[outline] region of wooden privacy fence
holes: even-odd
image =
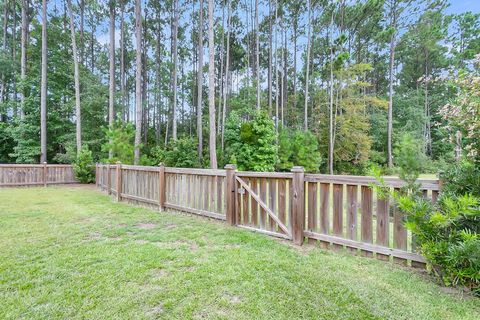
[[[72,165],[54,164],[49,164],[45,163],[43,164],[0,164],[0,187],[29,186],[41,185],[45,186],[55,184],[62,184],[77,183]]]
[[[398,262],[421,266],[425,263],[424,258],[415,252],[415,239],[404,227],[402,214],[391,200],[379,198],[371,184],[377,182],[373,177],[337,175],[305,174],[302,167],[295,167],[289,172],[238,172],[233,165],[227,165],[224,170],[134,166],[118,164],[114,165],[96,164],[96,185],[111,194],[116,195],[118,201],[124,200],[151,205],[164,209],[173,209],[227,221],[231,225],[294,241],[300,246],[307,237],[309,242],[319,242],[321,246],[337,248],[342,247],[384,260],[393,259]],[[437,201],[439,190],[439,180],[420,179],[418,183],[425,196]],[[399,178],[386,177],[384,182],[392,189],[398,189],[405,184]]]

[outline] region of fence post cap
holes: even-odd
[[[163,162],[160,162],[158,165],[158,166],[163,167],[165,166]]]
[[[121,164],[121,161],[116,161],[116,164]]]
[[[43,162],[44,165],[48,164],[46,163],[48,162]]]
[[[234,170],[236,169],[236,165],[232,164],[227,164],[224,168],[224,169],[229,170]]]
[[[305,172],[305,171],[303,166],[294,166],[293,168],[292,166],[291,172]]]

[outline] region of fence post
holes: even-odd
[[[47,181],[48,177],[47,172],[48,168],[47,170],[47,162],[43,162],[43,183],[45,188],[47,185]]]
[[[226,219],[227,223],[233,226],[236,225],[235,216],[236,218],[235,210],[236,196],[235,187],[236,183],[235,182],[235,178],[236,166],[228,163],[225,167],[226,171],[225,197],[226,205]]]
[[[98,189],[99,183],[98,184],[99,180],[97,179],[99,179],[98,174],[99,176],[98,171],[98,163],[95,163],[95,185]]]
[[[107,194],[110,195],[111,193],[111,177],[110,164],[107,164]]]
[[[159,166],[159,208],[160,210],[164,210],[165,198],[166,194],[166,190],[165,185],[166,187],[165,180],[165,167],[163,163],[160,163]]]
[[[116,173],[117,197],[117,202],[120,202],[121,200],[122,186],[122,177],[121,166],[122,166],[120,161],[117,161],[116,164],[117,165],[116,169]]]
[[[304,239],[303,230],[304,232],[305,209],[304,182],[304,168],[300,166],[296,166],[291,169],[291,171],[294,175],[292,181],[292,189],[291,210],[291,222],[292,238],[295,244],[299,245],[303,244]]]

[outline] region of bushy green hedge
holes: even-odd
[[[84,145],[81,150],[73,164],[73,169],[77,180],[82,183],[91,183],[95,181],[94,168],[92,153],[89,149],[88,146]]]
[[[420,252],[428,261],[436,275],[440,277],[446,285],[462,285],[471,289],[476,295],[480,295],[480,199],[468,194],[461,196],[443,196],[435,206],[432,202],[421,197],[403,196],[399,198],[399,207],[406,215],[406,226],[416,237]]]
[[[279,161],[276,168],[281,171],[288,171],[294,166],[303,166],[306,172],[318,172],[322,162],[317,139],[315,135],[308,131],[297,130],[293,131],[283,127],[279,135]]]
[[[225,126],[225,162],[236,164],[239,170],[264,171],[274,171],[278,156],[278,148],[276,144],[276,133],[274,123],[265,111],[260,110],[250,114],[241,114],[238,112],[231,112]]]
[[[151,165],[157,165],[163,162],[165,166],[173,167],[194,168],[200,167],[200,162],[198,158],[197,149],[198,144],[196,139],[192,137],[182,137],[175,141],[171,140],[169,144],[165,147],[156,146],[151,151],[151,156],[149,160]]]

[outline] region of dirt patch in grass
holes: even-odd
[[[99,232],[91,232],[87,235],[85,240],[89,241],[98,240],[102,239],[102,234]]]
[[[153,223],[140,223],[135,226],[136,227],[139,229],[146,230],[151,230],[155,228],[156,228],[157,225]]]
[[[163,307],[162,305],[158,305],[158,306],[153,307],[148,313],[149,316],[153,316],[154,317],[158,316],[163,313],[164,309],[163,311]]]

